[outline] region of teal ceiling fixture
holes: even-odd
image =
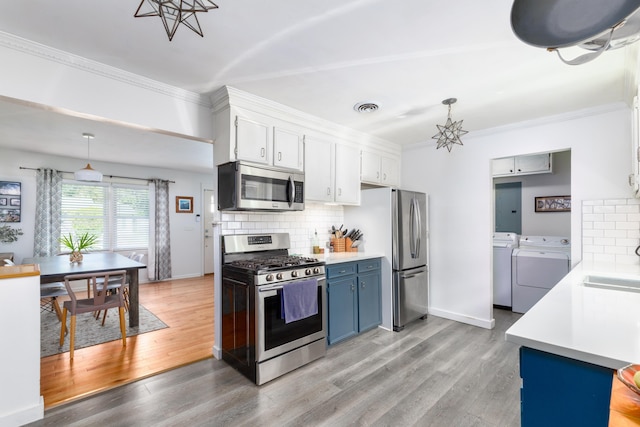
[[[172,40],[179,25],[184,25],[202,37],[204,37],[196,14],[219,8],[216,4],[209,0],[142,0],[133,17],[141,17],[160,16],[170,42]]]

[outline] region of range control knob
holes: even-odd
[[[298,271],[292,271],[291,276],[294,278],[298,277]]]
[[[315,274],[319,274],[320,270],[318,267],[314,267],[313,272]]]
[[[273,281],[274,279],[274,278],[273,274],[268,274],[266,277],[266,281]]]
[[[276,278],[276,279],[281,280],[283,279],[283,274],[281,273],[277,273]]]
[[[305,271],[305,275],[311,275],[311,269],[308,269],[308,267]]]

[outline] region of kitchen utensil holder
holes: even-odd
[[[331,241],[332,244],[334,249],[334,252],[345,252],[345,247],[346,241],[345,243],[345,238],[332,238]]]
[[[332,250],[335,252],[357,252],[358,248],[351,248],[353,241],[349,238],[332,238],[331,243],[334,249]]]

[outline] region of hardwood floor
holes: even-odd
[[[44,419],[32,425],[36,426],[71,425],[143,425],[166,426],[184,425],[207,426],[241,425],[254,426],[343,426],[347,425],[376,426],[439,426],[454,427],[477,426],[520,426],[518,347],[504,340],[504,331],[521,316],[501,310],[495,310],[496,326],[492,331],[431,316],[427,320],[411,323],[403,332],[395,333],[376,329],[329,348],[327,356],[258,388],[223,362],[211,358],[132,383],[76,402],[46,411]]]
[[[214,327],[213,297],[214,287],[212,274],[199,278],[140,284],[140,302],[170,327],[164,329],[127,338],[127,346],[123,349],[121,341],[115,341],[96,346],[75,350],[74,360],[70,361],[68,352],[41,359],[41,392],[44,398],[45,410],[66,402],[119,386],[171,369],[200,360],[212,357]]]

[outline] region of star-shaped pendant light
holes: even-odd
[[[448,117],[445,125],[436,125],[438,129],[439,133],[433,136],[432,139],[437,139],[437,148],[446,147],[450,153],[453,145],[454,144],[458,144],[462,146],[463,144],[459,137],[469,132],[462,129],[462,120],[454,122],[451,118],[451,105],[458,100],[455,98],[449,98],[442,101],[442,103],[448,106]]]
[[[196,13],[205,12],[209,10],[219,8],[216,4],[209,0],[142,0],[134,16],[135,17],[142,17],[159,16],[162,20],[165,30],[170,41],[172,40],[179,25],[183,24],[202,37],[203,35]]]

